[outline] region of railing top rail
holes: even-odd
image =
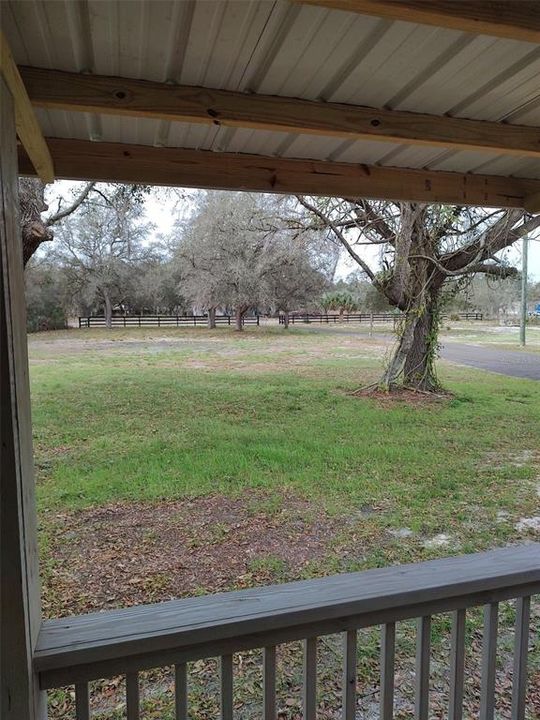
[[[266,633],[274,638],[294,628],[293,633],[314,625],[323,632],[337,631],[331,623],[353,617],[357,624],[376,624],[383,617],[395,615],[395,619],[416,616],[419,607],[428,612],[440,612],[460,606],[470,606],[484,602],[486,595],[493,598],[516,597],[521,592],[540,592],[540,544],[534,543],[476,554],[334,576],[324,578],[173,601],[47,621],[42,626],[34,658],[36,671],[50,675],[43,685],[54,687],[55,669],[65,669],[55,679],[73,677],[76,666],[87,666],[82,675],[101,677],[87,668],[89,663],[120,667],[127,658],[138,658],[141,666],[152,667],[152,659],[163,659],[167,651],[189,649],[189,659],[209,655],[223,643],[229,642],[233,651],[261,645],[256,642]],[[205,645],[205,655],[197,655],[193,648]]]

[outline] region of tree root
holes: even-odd
[[[430,391],[417,388],[401,384],[395,384],[389,387],[377,382],[364,386],[362,386],[348,393],[351,397],[371,397],[381,399],[409,399],[413,402],[414,396],[423,397],[435,401],[441,401],[451,399],[455,395],[448,391],[441,389]]]

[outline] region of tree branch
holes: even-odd
[[[330,228],[346,250],[356,263],[363,269],[374,285],[379,286],[375,273],[371,269],[365,262],[353,249],[338,226],[315,206],[310,203],[302,196],[295,196],[303,207],[317,216],[326,226]]]
[[[95,182],[88,182],[79,195],[75,199],[71,205],[57,212],[53,215],[46,219],[45,223],[47,227],[57,223],[77,210],[86,199],[91,191],[93,190],[96,184]]]

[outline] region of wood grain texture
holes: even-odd
[[[465,632],[466,610],[461,609],[454,612],[452,620],[451,645],[450,670],[450,690],[448,720],[462,720],[463,716],[464,669],[465,655]]]
[[[146,668],[248,649],[293,639],[305,638],[317,632],[324,634],[437,612],[484,603],[486,597],[499,599],[533,594],[540,590],[540,544],[530,544],[483,553],[325,578],[174,601],[43,622],[34,661],[44,688],[67,684],[77,678],[88,679],[108,676],[129,667]]]
[[[346,0],[293,0],[302,3],[392,19],[429,25],[457,30],[470,33],[491,35],[497,37],[536,43],[540,43],[540,14],[537,0]]]
[[[514,652],[513,678],[512,685],[512,720],[525,720],[526,711],[527,674],[531,597],[523,597],[516,600],[516,610]]]
[[[343,634],[343,655],[344,653],[343,668],[342,709],[342,716],[343,720],[355,720],[356,714],[357,663],[357,632],[353,629]]]
[[[303,720],[316,720],[317,708],[317,637],[311,637],[304,640],[303,647],[303,685],[302,689],[303,703]]]
[[[241,93],[201,87],[180,86],[149,81],[56,71],[30,67],[19,67],[32,104],[44,108],[188,122],[356,139],[364,139],[493,152],[519,156],[540,157],[540,129],[533,127],[362,107],[346,104],[308,101],[294,98]]]
[[[429,716],[429,691],[430,669],[431,627],[431,616],[423,616],[418,619],[417,624],[416,658],[415,671],[415,720],[428,720]]]
[[[540,192],[536,192],[526,197],[524,203],[524,208],[529,212],[535,214],[540,213]]]
[[[45,184],[54,181],[54,169],[52,159],[38,123],[31,103],[3,32],[0,29],[0,71],[13,97],[15,106],[15,116],[17,133],[26,150],[28,155],[31,160],[38,175]]]
[[[485,606],[484,611],[484,624],[482,646],[482,656],[480,710],[480,720],[493,720],[495,711],[495,691],[498,625],[498,602],[493,602]]]
[[[233,658],[231,653],[220,657],[220,676],[221,684],[220,707],[221,707],[220,714],[221,720],[233,720]]]
[[[381,677],[380,682],[380,716],[381,720],[391,720],[394,716],[394,694],[395,672],[395,646],[396,626],[394,622],[384,624],[381,630],[380,672]]]
[[[76,720],[90,720],[89,686],[88,682],[84,682],[75,684],[75,714]]]
[[[266,646],[263,652],[263,720],[276,720],[276,646]]]
[[[22,250],[18,212],[16,137],[14,103],[10,92],[0,75],[0,141],[1,145],[0,184],[0,377],[1,412],[0,436],[1,450],[0,560],[1,572],[0,595],[0,663],[2,667],[0,682],[0,714],[2,720],[39,719],[45,717],[44,694],[39,691],[32,665],[32,654],[36,644],[41,622],[39,568],[38,560],[29,377],[26,336],[26,310],[23,275]]]
[[[188,720],[188,686],[187,667],[185,663],[182,663],[175,666],[175,720]]]
[[[58,178],[75,179],[91,179],[107,181],[292,194],[356,197],[498,207],[523,207],[525,197],[540,191],[540,180],[395,168],[310,160],[304,160],[170,148],[160,148],[120,143],[98,143],[80,140],[49,138]],[[21,175],[33,174],[32,165],[21,148],[19,167]]]
[[[140,714],[139,680],[138,673],[136,672],[131,672],[126,675],[126,710],[127,720],[139,720]]]

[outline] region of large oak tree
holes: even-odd
[[[517,270],[504,262],[500,252],[540,226],[540,217],[531,217],[521,210],[488,210],[480,208],[372,201],[351,199],[315,198],[302,196],[297,199],[307,213],[305,224],[309,227],[320,227],[333,242],[339,242],[372,283],[388,300],[391,305],[403,313],[398,343],[381,380],[384,389],[394,389],[401,383],[408,387],[429,392],[439,390],[439,385],[435,370],[439,325],[445,297],[460,288],[467,279],[479,274],[503,278],[516,274]]]

